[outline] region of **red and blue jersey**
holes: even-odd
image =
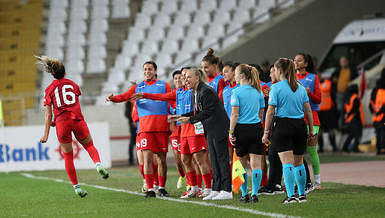
[[[228,84],[223,90],[223,95],[222,93],[223,99],[223,104],[229,118],[230,118],[232,110],[231,105],[231,94],[233,90],[239,87],[239,85],[237,85],[235,81],[232,84],[228,83]]]
[[[318,77],[314,74],[307,72],[304,74],[296,74],[297,78],[302,84],[305,88],[310,88],[310,92],[308,95],[309,99],[309,103],[311,107],[313,118],[313,125],[320,125],[320,123],[318,115],[319,105],[321,102],[322,96],[320,84]],[[307,123],[306,113],[305,115],[305,120]]]
[[[227,85],[222,75],[216,73],[212,76],[207,76],[207,81],[209,86],[210,85],[218,94],[218,95],[222,102],[223,102],[223,97],[222,95],[224,87]]]

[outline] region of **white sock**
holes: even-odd
[[[193,186],[192,185],[191,190],[195,192],[198,191],[199,191],[199,190],[198,186]]]
[[[316,175],[314,175],[314,182],[320,184],[321,184],[320,178],[320,174]]]

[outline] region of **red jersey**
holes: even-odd
[[[150,115],[148,116],[144,116],[139,118],[139,128],[138,133],[145,132],[170,131],[169,130],[169,124],[167,121],[167,116],[163,115]],[[132,95],[136,92],[137,85],[134,85],[126,92],[120,95],[116,95],[112,101],[115,102],[123,102],[131,99]],[[147,86],[150,86],[155,84],[158,80],[156,79],[150,82],[146,81],[145,82]],[[165,86],[166,93],[171,91],[171,86],[166,82],[165,81],[166,87]]]
[[[63,78],[58,80],[54,80],[46,89],[44,93],[44,106],[53,106],[54,122],[58,122],[63,120],[67,120],[71,119],[76,120],[84,120],[81,110],[79,101],[79,97],[81,93],[79,86],[74,82],[65,78]]]
[[[218,86],[218,92],[217,90],[218,95],[221,100],[222,104],[223,102],[223,90],[227,85],[227,84],[224,79],[225,78],[221,78],[219,81]],[[218,74],[218,73],[214,72],[216,73],[214,75],[210,77],[211,76],[207,76],[207,80],[210,84],[213,81]]]

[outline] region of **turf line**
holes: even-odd
[[[241,207],[237,207],[226,205],[219,205],[211,203],[201,201],[190,201],[172,198],[160,197],[155,197],[158,199],[171,201],[183,203],[197,204],[198,205],[214,207],[227,209],[245,212],[258,215],[262,215],[270,217],[279,218],[294,218],[294,216],[290,216],[282,214],[264,212],[256,210]],[[87,186],[100,189],[108,190],[118,192],[126,193],[130,194],[143,196],[143,193],[139,193],[139,192],[121,189],[112,188],[96,185],[92,185],[83,183],[79,183],[80,185]],[[64,181],[64,180],[45,177],[37,176],[27,173],[19,173],[23,176],[34,179],[47,180],[51,180],[56,182],[65,183],[71,183],[68,181]]]

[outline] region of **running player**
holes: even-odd
[[[39,141],[42,143],[46,143],[48,139],[50,128],[56,126],[56,132],[64,157],[66,171],[73,186],[76,194],[83,198],[88,194],[86,190],[82,189],[78,183],[75,167],[73,161],[72,138],[71,132],[73,132],[77,140],[79,141],[89,154],[96,166],[97,171],[103,179],[107,179],[109,177],[109,173],[102,167],[98,151],[95,147],[87,125],[82,114],[79,101],[79,97],[81,93],[79,86],[71,80],[64,78],[66,74],[65,67],[61,62],[54,58],[34,56],[40,60],[36,63],[43,65],[45,71],[51,74],[55,79],[46,89],[44,93],[44,104],[46,108],[45,121],[45,127],[44,134]],[[54,119],[52,122],[52,108],[53,107]]]
[[[158,170],[159,174],[159,191],[158,193],[160,197],[168,197],[170,196],[165,189],[167,174],[166,155],[168,151],[169,124],[167,120],[168,110],[167,102],[158,102],[147,99],[143,99],[137,102],[137,106],[139,117],[139,133],[141,149],[143,153],[144,161],[144,172],[148,190],[145,197],[156,197],[153,185],[153,154],[156,154],[159,166]],[[161,93],[166,93],[172,91],[169,83],[156,79],[157,67],[156,62],[146,61],[143,66],[144,81],[131,87],[128,91],[123,94],[114,96],[112,93],[106,97],[106,101],[119,102],[123,102],[129,100],[134,93],[138,92]]]

